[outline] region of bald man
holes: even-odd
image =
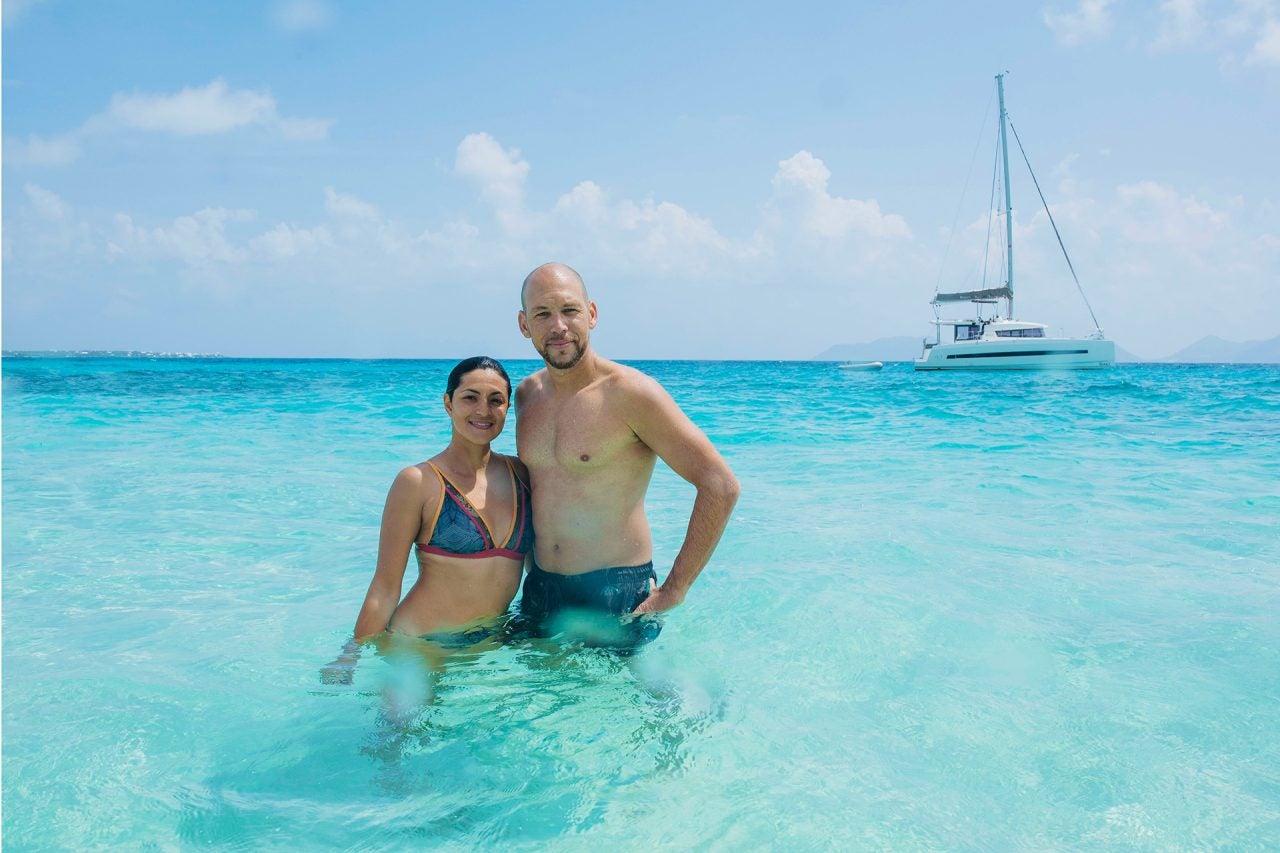
[[[566,265],[550,262],[532,271],[523,282],[518,325],[545,362],[545,367],[522,381],[516,390],[517,449],[531,476],[536,541],[533,564],[525,580],[520,606],[523,617],[542,635],[558,633],[564,623],[556,618],[564,612],[605,614],[617,626],[622,615],[659,613],[679,605],[716,548],[739,495],[739,485],[727,463],[657,381],[642,373],[599,356],[588,344],[599,313],[581,277]],[[685,539],[664,582],[657,584],[649,526],[643,502],[658,457],[697,490]],[[642,642],[656,635],[656,622],[644,619],[641,630],[624,632],[624,641]]]

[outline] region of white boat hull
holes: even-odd
[[[914,364],[915,370],[1064,370],[1108,368],[1114,365],[1114,342],[1107,340],[1091,339],[1039,338],[1011,338],[1007,339],[985,339],[935,344],[927,347]]]

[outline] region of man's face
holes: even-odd
[[[595,304],[586,298],[581,286],[557,278],[547,281],[530,283],[525,295],[525,310],[520,312],[519,321],[522,333],[532,340],[536,350],[550,367],[563,370],[573,367],[586,353],[590,332],[596,322],[597,313]]]

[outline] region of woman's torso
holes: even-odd
[[[454,629],[494,619],[506,611],[519,588],[525,555],[532,548],[533,537],[529,487],[518,473],[512,459],[496,454],[485,470],[485,483],[457,483],[432,462],[422,463],[427,482],[435,484],[423,506],[423,521],[414,544],[420,575],[391,618],[389,627],[394,631],[416,635]]]

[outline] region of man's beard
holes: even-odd
[[[570,341],[573,345],[571,350],[562,353],[557,357],[559,361],[554,360],[549,345],[545,347],[541,354],[545,363],[549,366],[557,369],[566,370],[571,368],[577,364],[585,354],[585,348],[576,341]]]

